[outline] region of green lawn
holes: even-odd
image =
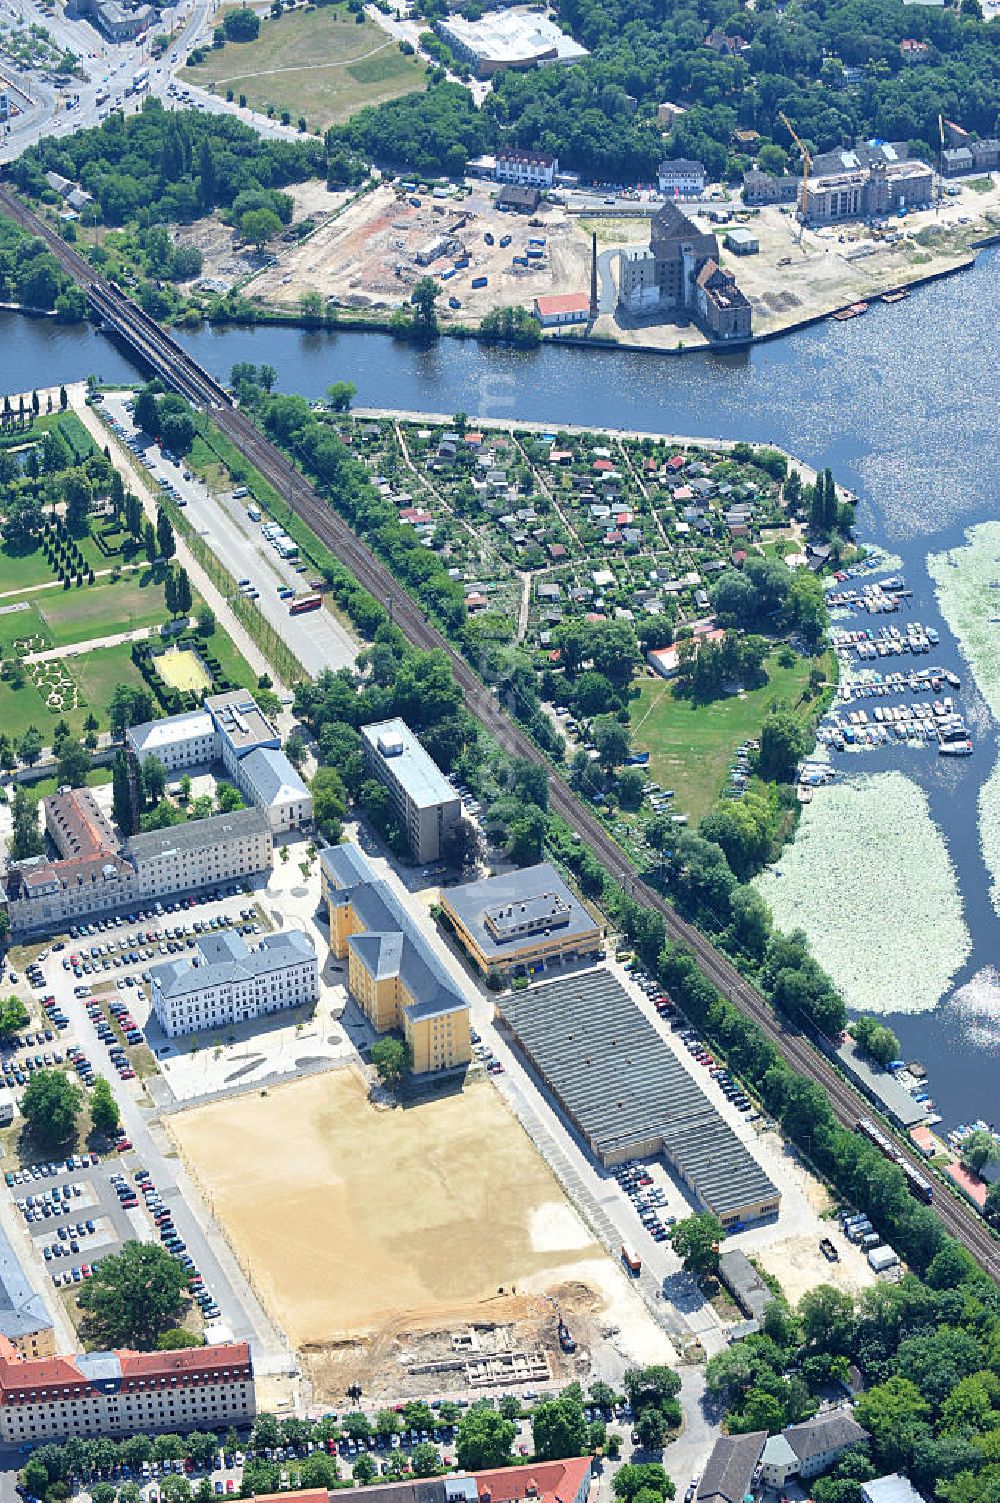
[[[168,619],[162,585],[150,569],[144,568],[141,572],[124,576],[120,581],[99,580],[93,585],[72,586],[68,591],[60,587],[26,596],[27,609],[0,613],[0,652],[9,654],[13,642],[28,638],[41,638],[44,648],[66,646],[97,639],[142,627],[154,626]]]
[[[255,688],[257,683],[257,676],[227,634],[217,625],[213,633],[207,637],[198,636],[198,642],[204,651],[211,654],[218,659],[224,676],[237,685],[243,688]]]
[[[37,801],[55,794],[58,790],[58,778],[54,775],[25,785],[33,798]],[[106,784],[113,780],[113,771],[111,767],[94,767],[87,776],[86,786],[94,787]]]
[[[131,648],[129,644],[121,644],[116,646],[98,649],[71,660],[71,671],[88,706],[82,713],[83,719],[91,708],[100,722],[102,729],[106,729],[108,708],[117,685],[122,682],[139,688],[146,683],[131,660]]]
[[[145,683],[131,661],[129,644],[100,649],[68,660],[64,669],[77,684],[81,703],[77,709],[50,709],[29,676],[20,690],[0,679],[0,727],[16,741],[31,724],[38,728],[46,745],[57,720],[62,714],[75,735],[82,735],[84,722],[91,709],[106,730],[108,708],[116,685],[120,682],[140,687]]]
[[[52,646],[52,640],[36,604],[37,596],[28,596],[25,601],[26,609],[0,612],[0,655],[11,656],[14,642],[30,639],[41,639],[43,647]]]
[[[8,682],[0,681],[0,724],[15,743],[24,733],[30,725],[34,725],[40,732],[46,744],[58,717],[50,711],[31,681],[27,679],[22,689],[14,690]],[[87,710],[65,716],[68,722],[77,733],[81,732]]]
[[[98,579],[95,584],[58,590],[33,597],[38,610],[46,624],[54,647],[96,639],[145,626],[154,626],[169,619],[165,605],[161,571],[144,567],[140,572],[123,575],[120,580]]]
[[[0,548],[0,594],[4,595],[36,585],[52,583],[56,577],[41,548],[37,546],[27,551],[13,548],[5,542]]]
[[[0,548],[0,595],[5,595],[37,585],[59,582],[40,545],[27,550],[14,549],[5,542]],[[90,534],[75,540],[87,567],[93,568],[96,573],[113,567],[116,560],[105,557],[97,546]]]
[[[671,684],[660,679],[643,679],[640,695],[631,705],[632,744],[636,749],[650,751],[649,776],[663,787],[675,789],[677,812],[686,814],[694,826],[715,803],[725,784],[735,750],[742,741],[757,737],[772,701],[781,700],[805,723],[816,711],[816,700],[802,700],[814,660],[798,658],[792,668],[781,668],[773,653],[768,663],[769,683],[739,696],[732,695],[705,705],[675,696]],[[831,673],[833,665],[824,660],[824,668]]]
[[[224,95],[231,90],[236,98],[244,93],[253,109],[287,111],[294,122],[305,113],[310,128],[323,128],[345,120],[362,108],[426,88],[425,68],[418,59],[401,54],[397,42],[369,19],[358,25],[355,15],[339,4],[285,14],[276,19],[264,17],[258,40],[246,44],[228,43],[222,51],[210,50],[203,64],[182,70],[178,77]]]

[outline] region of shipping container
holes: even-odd
[[[484,276],[472,278],[471,285],[473,289],[480,288],[488,286],[488,278]]]

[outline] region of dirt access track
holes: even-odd
[[[367,1336],[389,1327],[465,1324],[502,1289],[535,1292],[589,1275],[616,1271],[590,1236],[524,1132],[489,1083],[476,1080],[455,1092],[389,1111],[371,1106],[362,1077],[347,1068],[179,1113],[169,1119],[170,1129],[259,1297],[296,1347]],[[508,1298],[502,1318],[517,1314]]]

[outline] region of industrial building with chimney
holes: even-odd
[[[649,248],[629,247],[620,252],[619,311],[630,317],[650,317],[673,312],[695,319],[710,339],[718,342],[745,341],[752,335],[752,312],[750,303],[737,284],[733,273],[721,267],[718,241],[713,232],[698,229],[673,202],[666,203],[652,218]]]

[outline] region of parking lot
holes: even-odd
[[[322,609],[290,618],[288,604],[289,596],[308,593],[309,570],[297,557],[283,558],[262,531],[269,523],[267,516],[252,520],[247,508],[253,505],[253,497],[224,493],[214,496],[186,464],[165,455],[131,420],[129,392],[106,395],[102,410],[118,438],[149,471],[160,488],[185,512],[191,524],[217,551],[238,589],[255,601],[263,616],[288,645],[308,673],[314,676],[325,670],[353,666],[359,644],[332,612]],[[225,548],[218,549],[218,540],[225,538]]]
[[[89,1276],[95,1264],[129,1240],[160,1241],[189,1270],[192,1299],[224,1335],[261,1341],[262,1367],[276,1342],[179,1166],[165,1155],[162,1137],[153,1132],[144,1080],[155,1084],[157,1029],[147,1045],[148,988],[144,982],[152,965],[193,948],[197,932],[240,927],[248,936],[265,928],[264,916],[240,888],[229,888],[76,926],[65,938],[20,952],[17,969],[5,977],[33,1015],[41,1007],[44,1022],[40,1031],[34,1023],[0,1057],[5,1079],[0,1090],[15,1106],[35,1067],[69,1067],[87,1089],[99,1075],[108,1079],[122,1115],[121,1134],[105,1158],[81,1153],[82,1165],[32,1163],[6,1170],[12,1215],[26,1224],[52,1301]],[[17,1162],[17,1126],[7,1148],[7,1163]],[[175,1046],[160,1043],[162,1053]]]
[[[96,1152],[52,1162],[38,1163],[18,1171],[7,1171],[5,1178],[15,1203],[27,1226],[37,1255],[43,1259],[55,1287],[68,1286],[90,1277],[102,1257],[118,1251],[122,1243],[130,1239],[149,1240],[152,1231],[149,1222],[136,1207],[128,1208],[120,1199],[114,1188],[113,1177],[122,1177],[121,1163],[115,1155],[102,1160]]]

